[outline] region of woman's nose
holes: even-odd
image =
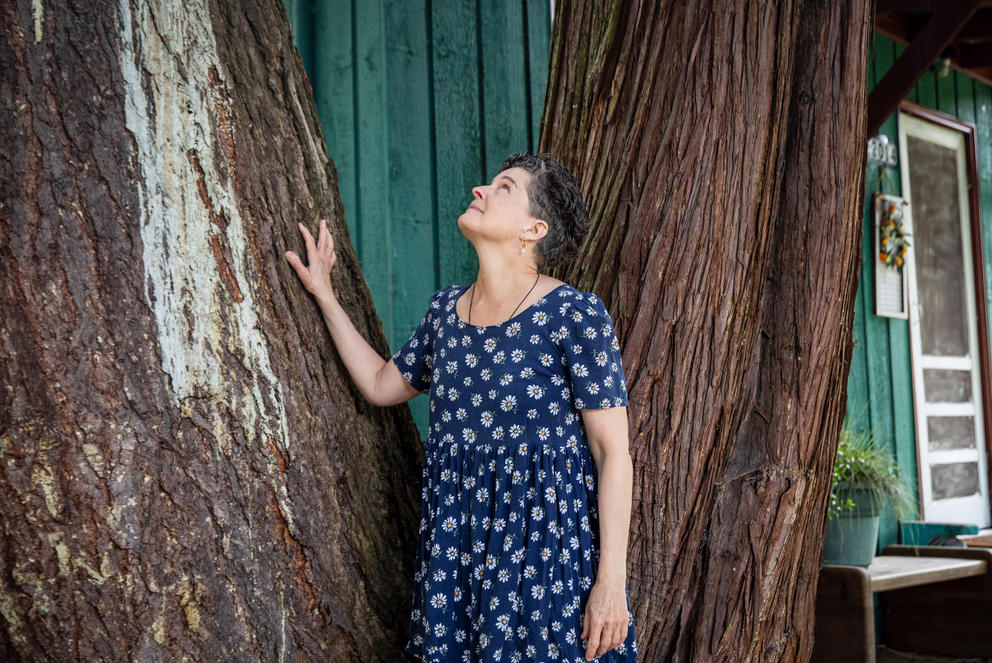
[[[480,199],[484,198],[485,186],[477,186],[472,188],[472,193],[476,199]]]

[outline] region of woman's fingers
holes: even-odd
[[[329,271],[336,263],[333,238],[326,224],[326,219],[320,219],[319,224],[318,237],[316,241],[305,224],[297,223],[305,241],[308,259],[308,267],[312,272],[315,266],[319,266]]]
[[[597,645],[592,652],[592,657],[597,658],[601,657],[607,649],[609,644],[610,634],[609,628],[605,623],[598,629],[599,633],[599,637]]]
[[[599,615],[587,618],[584,622],[583,634],[588,634],[588,640],[585,655],[587,661],[600,657],[623,642],[623,639],[616,641],[617,629],[614,623]]]
[[[302,264],[298,256],[292,251],[286,251],[285,256],[290,264],[292,265],[299,275],[305,269]]]
[[[333,253],[334,247],[333,237],[328,228],[326,219],[321,219],[319,231],[320,241],[324,243],[329,250]],[[321,246],[319,242],[317,246]]]
[[[328,247],[330,234],[326,226],[326,219],[320,219],[319,222],[317,248],[322,256],[326,254]]]
[[[591,653],[593,658],[597,658],[601,657],[609,651],[616,648],[623,640],[616,641],[618,630],[609,622],[603,622],[598,628],[594,626],[594,630],[600,633],[597,643],[590,639],[589,648],[593,648]],[[587,661],[589,658],[589,653],[587,648]]]
[[[336,256],[334,249],[333,237],[327,227],[326,219],[321,219],[319,223],[318,240],[316,246],[318,258],[325,267],[329,270],[336,264]]]
[[[336,257],[333,251],[333,240],[326,226],[326,220],[320,219],[319,242],[315,242],[312,235],[304,224],[298,223],[299,228],[304,238],[307,251],[307,262],[305,266],[299,255],[292,251],[285,251],[286,258],[294,268],[306,289],[314,295],[332,294],[329,273],[336,262]]]
[[[599,650],[602,636],[602,623],[595,619],[593,619],[588,627],[584,631],[588,630],[589,634],[585,655],[586,660],[589,661],[600,656]]]
[[[607,650],[617,649],[625,640],[627,635],[627,624],[626,621],[624,623],[616,625],[613,630],[611,642]]]
[[[585,656],[586,661],[601,657],[609,651],[618,648],[626,639],[629,619],[624,618],[622,622],[617,619],[610,620],[598,617],[587,616],[583,621],[583,627],[580,639],[588,638]]]
[[[287,251],[285,255],[287,259],[294,269],[306,287],[309,283],[310,277],[309,270],[303,265],[301,260],[297,254],[291,251]]]
[[[302,234],[303,234],[307,250],[308,260],[308,264],[312,265],[314,263],[317,253],[315,241],[308,228],[301,223],[298,224]]]

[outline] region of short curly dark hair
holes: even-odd
[[[536,258],[539,271],[564,265],[577,254],[578,248],[588,232],[590,226],[586,206],[575,177],[548,153],[531,154],[525,151],[508,156],[500,166],[500,172],[509,168],[518,167],[530,172],[532,179],[527,191],[531,216],[542,219],[548,224],[548,233],[537,242]]]

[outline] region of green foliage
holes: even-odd
[[[841,431],[839,445],[835,459],[828,512],[828,518],[832,520],[844,513],[859,511],[877,511],[886,505],[891,506],[897,519],[904,520],[915,516],[916,504],[908,481],[903,475],[894,458],[879,442],[872,432],[856,433],[845,426]]]

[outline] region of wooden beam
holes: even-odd
[[[992,41],[974,44],[960,43],[956,44],[956,55],[954,59],[960,67],[967,68],[974,68],[992,65]]]
[[[957,34],[973,15],[980,4],[980,0],[947,0],[941,2],[926,26],[913,40],[899,59],[870,93],[868,101],[868,136],[874,135],[884,121],[912,88],[936,58],[954,39]]]
[[[987,9],[980,9],[971,19],[959,32],[955,41],[959,42],[973,40],[983,41],[982,40],[992,39],[992,12]]]
[[[886,13],[876,12],[875,29],[889,37],[903,44],[909,44],[925,26],[929,16],[921,14],[894,12]],[[976,11],[972,17],[958,33],[954,40],[956,44],[963,42],[980,42],[992,39],[992,9],[985,6]]]

